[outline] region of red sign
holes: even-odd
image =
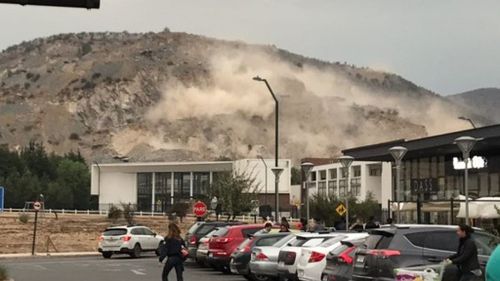
[[[41,208],[41,203],[37,201],[38,202],[34,202],[33,204],[33,208],[35,211],[39,211]]]
[[[202,217],[206,215],[207,213],[207,206],[204,202],[200,201],[198,201],[194,204],[193,209],[193,213],[198,217]]]

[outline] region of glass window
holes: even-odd
[[[206,195],[210,183],[209,182],[209,173],[194,173],[193,176],[194,177],[193,182],[193,195],[197,197],[201,195]]]
[[[337,182],[336,180],[334,181],[329,181],[328,184],[328,192],[329,196],[334,196],[332,195],[336,196],[338,195],[337,192]]]
[[[435,231],[431,232],[427,232],[425,240],[425,248],[454,252],[458,249],[458,240],[455,231]]]
[[[420,159],[419,160],[419,178],[424,179],[430,178],[430,162],[429,158],[422,158]]]
[[[439,177],[438,176],[437,174],[438,172],[438,166],[437,157],[433,157],[431,158],[430,167],[430,177],[435,178]]]
[[[279,241],[284,237],[282,236],[274,236],[272,237],[264,237],[258,240],[257,241],[255,244],[257,246],[271,246],[278,242]]]
[[[485,255],[489,256],[495,248],[500,242],[500,240],[498,237],[485,233],[476,232],[472,234],[472,237],[475,241],[478,248],[478,253],[481,255]]]
[[[310,181],[316,181],[317,176],[317,172],[316,171],[312,171],[311,173],[310,171]]]
[[[343,167],[341,168],[340,169],[340,174],[341,178],[346,178],[347,176],[347,169]]]
[[[218,229],[213,233],[213,237],[222,237],[226,235],[228,233],[229,229],[227,227],[223,227]]]
[[[351,179],[351,194],[355,195],[356,196],[360,196],[361,194],[360,195],[361,186],[361,182],[360,178],[354,178],[356,179]]]
[[[345,236],[338,236],[329,239],[320,244],[319,247],[321,247],[326,248],[331,246],[337,243],[346,238]]]
[[[438,177],[444,177],[445,175],[445,160],[444,156],[439,156],[438,161]]]
[[[279,248],[283,247],[284,246],[289,243],[293,242],[295,238],[295,234],[290,234],[285,237],[284,237],[279,241],[273,245],[274,247]]]
[[[195,223],[189,228],[188,233],[188,234],[192,234],[196,232],[200,226],[201,226],[205,223],[198,222],[196,223]]]
[[[341,179],[343,180],[339,180],[339,196],[341,197],[345,197],[346,195],[347,188],[346,181],[345,179]]]
[[[151,235],[152,237],[153,233],[150,229],[146,228],[142,228],[144,235]]]
[[[131,230],[131,234],[134,235],[143,235],[144,233],[142,229],[143,228],[135,228]]]
[[[469,192],[470,196],[477,197],[479,196],[479,178],[478,174],[469,173],[468,183]]]
[[[408,240],[414,245],[418,247],[425,247],[425,239],[427,235],[427,233],[425,232],[416,232],[418,233],[413,233],[407,234],[405,235]]]
[[[352,176],[355,177],[361,177],[361,167],[359,166],[355,166],[353,167],[352,168]]]
[[[174,200],[178,201],[181,199],[189,199],[190,195],[190,173],[174,173]]]
[[[137,176],[137,207],[138,211],[151,211],[152,201],[152,173],[138,173]]]
[[[243,229],[242,232],[243,237],[248,237],[254,234],[258,231],[262,229],[262,227],[258,228],[251,228]]]
[[[103,234],[103,236],[119,236],[127,234],[127,229],[118,229],[114,228],[116,229],[106,229]]]
[[[479,173],[479,197],[485,197],[489,196],[490,192],[489,191],[489,177],[488,173],[486,173],[482,172],[484,173]]]
[[[319,182],[318,185],[318,194],[322,196],[326,196],[326,182]]]
[[[492,173],[494,174],[490,174],[490,196],[496,196],[494,197],[500,196],[499,177],[500,176],[496,173]]]
[[[330,169],[329,171],[330,179],[336,179],[337,177],[337,169]]]
[[[162,212],[166,211],[171,201],[171,181],[172,183],[171,176],[172,175],[169,171],[168,173],[155,173],[155,210],[158,212]]]
[[[319,171],[320,176],[320,180],[326,180],[326,170],[321,170],[323,171]]]
[[[372,176],[381,176],[381,170],[380,168],[375,166],[371,166],[369,169],[369,175]]]

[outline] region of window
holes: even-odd
[[[343,167],[341,169],[340,167],[340,172],[341,178],[346,178],[347,176],[347,169]]]
[[[369,236],[364,244],[365,245],[367,249],[387,249],[389,246],[392,240],[393,236],[391,233],[380,231],[373,231],[371,235]]]
[[[290,243],[290,246],[295,247],[307,247],[316,246],[320,244],[324,241],[324,238],[315,238],[301,237],[297,237],[297,238],[294,242]]]
[[[353,177],[361,177],[361,167],[359,166],[355,166],[353,167],[352,168],[352,173]]]
[[[425,247],[425,239],[427,235],[427,233],[425,232],[419,232],[417,233],[412,233],[405,235],[408,240],[415,246],[420,247]]]
[[[361,186],[361,182],[360,178],[353,178],[355,179],[351,179],[351,194],[355,196],[360,196]]]
[[[319,247],[321,247],[326,248],[331,246],[337,243],[346,238],[345,236],[338,236],[329,239],[320,244]]]
[[[103,234],[103,236],[121,236],[127,234],[127,230],[125,229],[106,229]]]
[[[153,236],[154,233],[149,229],[147,228],[142,228],[144,235],[148,235]]]
[[[432,232],[427,232],[425,240],[425,248],[429,249],[445,251],[454,252],[458,249],[458,240],[455,231],[434,231]]]
[[[143,235],[144,233],[142,228],[135,228],[131,230],[131,234],[134,235]]]
[[[496,196],[494,197],[500,196],[499,177],[500,176],[496,173],[492,174],[490,174],[490,196]]]
[[[381,176],[381,169],[378,167],[370,167],[369,171],[369,175],[372,176],[377,176],[377,177]]]
[[[216,228],[216,225],[212,224],[207,224],[205,223],[196,230],[196,234],[200,237],[202,237],[206,235],[210,232]]]
[[[170,205],[171,199],[171,182],[172,182],[171,178],[172,174],[170,173],[155,173],[155,210],[158,212],[162,212],[166,211],[168,206]]]
[[[279,241],[284,237],[282,236],[275,236],[273,237],[265,237],[258,240],[257,241],[255,245],[258,246],[271,246],[278,242]]]
[[[206,195],[210,183],[209,180],[209,173],[194,173],[193,176],[194,177],[193,182],[193,195],[195,196]]]
[[[310,181],[316,181],[316,180],[317,174],[316,176],[316,171],[312,171],[310,174]]]
[[[280,241],[273,245],[275,246],[273,247],[280,248],[291,242],[293,242],[295,238],[295,234],[291,234],[287,236],[282,238]]]
[[[326,173],[327,171],[325,170],[321,170],[323,171],[319,171],[320,176],[320,180],[326,180]]]
[[[346,196],[347,192],[346,194],[347,189],[346,180],[344,179],[340,180],[339,181],[339,196],[342,197]]]
[[[263,228],[246,228],[248,229],[243,229],[242,232],[243,237],[248,237],[254,234],[258,231],[262,229]]]
[[[137,173],[137,207],[138,211],[151,211],[152,203],[152,173]]]
[[[328,184],[328,192],[329,196],[334,196],[332,195],[336,196],[338,195],[337,192],[337,182],[336,180],[334,181],[329,181]]]
[[[321,196],[326,196],[326,182],[319,182],[318,185],[318,194]]]
[[[222,237],[226,235],[228,233],[229,229],[227,227],[223,227],[218,229],[213,233],[213,237]]]
[[[337,177],[337,169],[330,169],[329,172],[329,178],[332,179],[336,179]]]
[[[484,233],[477,232],[472,234],[472,238],[475,240],[478,250],[478,254],[481,255],[485,255],[489,256],[495,248],[500,242],[499,238],[496,237],[492,235],[485,233]]]
[[[174,200],[179,201],[181,201],[178,199],[189,199],[190,195],[190,173],[174,173]]]

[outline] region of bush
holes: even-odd
[[[19,216],[19,220],[20,222],[25,224],[28,223],[29,219],[29,218],[28,214],[24,213],[21,213]]]
[[[123,211],[123,216],[127,222],[127,224],[131,225],[134,224],[134,217],[135,211],[134,207],[130,204],[121,203],[121,204]]]
[[[2,266],[0,266],[0,281],[4,281],[8,280],[8,273],[6,269],[7,268],[5,268]]]
[[[119,208],[113,205],[109,208],[108,213],[108,219],[109,219],[114,223],[116,223],[122,216],[123,211]]]

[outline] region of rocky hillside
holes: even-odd
[[[273,156],[274,120],[274,103],[264,84],[251,79],[256,75],[268,78],[280,101],[280,156],[295,159],[307,156],[329,157],[338,154],[339,149],[399,138],[413,138],[465,128],[469,125],[457,119],[460,109],[455,104],[396,75],[353,66],[342,63],[329,63],[290,53],[272,46],[249,45],[241,42],[229,42],[183,33],[174,33],[166,30],[159,33],[136,34],[122,33],[87,33],[58,35],[22,43],[4,50],[0,55],[0,143],[17,150],[31,140],[43,141],[48,149],[60,153],[79,149],[88,160],[106,161],[117,155],[126,155],[137,161],[166,160],[170,161],[267,156]]]
[[[475,112],[477,114],[483,114],[491,119],[496,123],[500,123],[500,111],[498,110],[500,107],[500,88],[483,88],[462,93],[455,95],[448,96],[447,98],[456,103],[457,103],[471,111]]]

